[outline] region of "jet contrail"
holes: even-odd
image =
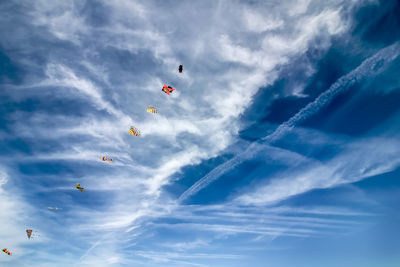
[[[303,122],[311,116],[315,114],[324,106],[330,103],[336,95],[349,89],[353,85],[366,77],[378,74],[386,68],[393,60],[399,56],[400,52],[400,42],[393,43],[394,44],[384,48],[371,57],[365,60],[355,69],[335,82],[329,89],[320,95],[312,102],[303,108],[295,115],[287,121],[283,123],[271,134],[261,139],[262,143],[266,143],[269,144],[277,140],[300,123]],[[253,142],[246,150],[228,161],[215,168],[188,189],[179,197],[178,201],[181,202],[198,192],[245,160],[251,158],[264,148],[257,142]]]

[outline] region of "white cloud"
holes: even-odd
[[[56,37],[60,39],[74,42],[75,44],[79,44],[81,34],[85,34],[91,29],[85,25],[82,15],[81,17],[77,12],[77,10],[80,6],[79,2],[75,1],[64,2],[62,1],[56,1],[49,3],[47,1],[40,0],[34,2],[33,8],[27,6],[27,8],[32,9],[28,11],[32,14],[33,22],[32,20],[33,25],[42,26],[47,27]]]
[[[400,43],[397,42],[380,50],[376,54],[365,60],[356,68],[352,71],[338,79],[335,83],[330,86],[328,90],[319,95],[314,101],[309,103],[288,120],[279,125],[273,132],[262,138],[262,142],[269,144],[280,139],[283,136],[289,132],[296,126],[303,122],[315,114],[322,108],[331,102],[335,97],[335,96],[348,90],[351,86],[365,78],[373,75],[377,75],[391,64],[400,54]],[[182,201],[206,187],[221,176],[226,173],[245,160],[252,157],[258,153],[262,148],[257,142],[253,142],[244,151],[233,158],[220,165],[215,168],[189,188],[180,196],[179,200]],[[381,67],[376,68],[381,62],[382,62]]]
[[[256,11],[247,9],[245,9],[244,14],[244,19],[248,30],[254,32],[259,33],[270,30],[274,30],[278,29],[283,26],[284,22],[282,19],[275,19],[271,17],[265,17],[265,14],[262,15]]]
[[[261,2],[251,6],[235,1],[171,3],[171,8],[162,3],[151,1],[140,3],[125,0],[107,1],[96,7],[85,7],[81,1],[64,2],[60,1],[51,2],[40,0],[31,5],[23,4],[33,31],[38,31],[44,46],[57,39],[57,44],[43,57],[45,62],[35,62],[44,72],[45,77],[35,77],[37,87],[33,87],[30,79],[19,90],[39,90],[49,92],[47,102],[59,96],[88,103],[85,114],[77,118],[43,112],[34,114],[31,121],[22,120],[27,113],[15,112],[14,129],[19,137],[34,138],[42,142],[58,140],[65,143],[56,152],[31,151],[37,161],[62,159],[76,165],[76,159],[90,161],[96,160],[104,153],[112,153],[116,161],[109,176],[87,174],[79,178],[100,195],[93,195],[102,199],[107,188],[116,193],[107,196],[107,207],[101,211],[81,208],[67,214],[71,236],[81,238],[82,230],[90,233],[89,251],[82,258],[81,264],[100,266],[122,262],[123,256],[117,253],[121,240],[113,239],[107,244],[100,243],[90,249],[98,241],[94,237],[100,232],[122,231],[136,226],[137,221],[153,214],[166,213],[172,207],[167,207],[161,213],[153,207],[166,199],[161,199],[163,186],[171,182],[170,177],[184,167],[218,155],[232,143],[239,129],[237,119],[252,102],[253,97],[260,87],[273,83],[279,76],[279,67],[306,52],[312,40],[318,38],[329,44],[331,36],[345,32],[348,23],[335,4],[312,1],[294,1],[297,9],[290,9],[287,4],[277,3],[272,9]],[[88,23],[92,15],[84,8],[105,9],[102,26]],[[179,89],[170,96],[161,93],[162,83],[173,83]],[[144,134],[139,138],[128,136],[129,125],[136,125]],[[150,104],[159,107],[160,114],[153,116],[145,112],[145,107]],[[74,201],[65,197],[65,207],[74,207]],[[178,74],[176,68],[180,64],[184,64],[184,74]],[[232,232],[240,232],[238,228],[228,228]],[[34,54],[39,51],[34,47],[30,47]],[[295,88],[291,94],[300,94]],[[30,43],[23,39],[19,43]],[[61,186],[49,190],[60,190]],[[310,5],[314,10],[308,13]],[[140,55],[146,55],[142,62]],[[214,226],[216,231],[223,228]]]
[[[95,103],[98,108],[108,110],[106,111],[116,116],[122,117],[128,117],[121,112],[117,110],[108,102],[103,99],[100,89],[95,87],[92,82],[85,79],[79,78],[76,75],[72,70],[65,66],[51,63],[47,65],[46,73],[49,79],[48,81],[44,81],[42,85],[52,86],[71,87],[79,91],[89,98],[89,100]],[[58,90],[62,90],[64,88],[57,88]]]
[[[312,1],[310,0],[296,0],[298,1],[294,1],[288,5],[288,14],[292,16],[304,14],[307,10],[308,7]]]
[[[23,248],[29,243],[25,230],[33,226],[36,227],[35,230],[41,229],[41,225],[36,225],[34,220],[30,220],[33,207],[24,202],[17,194],[19,191],[12,186],[14,181],[9,176],[9,175],[3,166],[0,166],[0,225],[2,225],[0,232],[2,247],[1,249],[6,248],[13,253],[12,257],[1,257],[0,262],[9,262],[22,256],[24,251],[29,253],[30,249]],[[39,239],[34,242],[40,242]]]
[[[343,152],[328,162],[324,163],[315,163],[308,164],[304,167],[292,168],[276,176],[270,178],[267,183],[251,192],[241,195],[236,198],[236,202],[246,205],[263,205],[277,202],[293,196],[301,194],[314,189],[320,189],[333,187],[342,184],[355,182],[373,176],[392,171],[400,165],[399,155],[400,156],[399,144],[397,140],[378,138],[372,138],[362,141],[349,144]]]

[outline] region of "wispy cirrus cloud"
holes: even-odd
[[[383,49],[373,56],[367,59],[357,68],[348,74],[342,77],[328,89],[287,121],[280,125],[270,134],[261,139],[262,142],[269,143],[276,141],[296,126],[310,117],[320,110],[324,106],[330,103],[336,95],[350,89],[348,88],[358,82],[363,78],[378,74],[394,60],[398,57],[400,49],[399,42]],[[204,188],[224,174],[245,160],[254,156],[261,149],[257,141],[248,147],[244,152],[217,167],[198,181],[182,194],[179,199],[183,201]]]
[[[400,151],[396,139],[377,138],[377,139],[370,138],[365,140],[348,144],[344,150],[330,161],[322,163],[305,163],[302,167],[290,168],[274,177],[269,180],[266,185],[260,187],[250,194],[245,194],[236,198],[238,202],[245,205],[263,205],[280,201],[299,194],[315,189],[327,188],[347,183],[351,183],[373,176],[392,171],[400,165],[399,156]]]
[[[12,182],[9,174],[4,166],[0,166],[0,200],[2,204],[0,208],[0,223],[5,227],[1,227],[0,231],[2,248],[8,248],[13,253],[14,257],[21,257],[21,252],[26,250],[26,253],[32,253],[32,249],[29,247],[29,243],[26,236],[26,229],[35,227],[35,230],[40,229],[41,234],[45,239],[46,230],[39,225],[37,221],[27,220],[34,214],[32,206],[25,202],[17,195],[19,192],[13,188]],[[0,262],[5,262],[9,263],[13,260],[10,258],[2,258]],[[42,243],[38,238],[37,242]]]
[[[0,44],[9,58],[25,72],[19,83],[5,82],[6,93],[17,108],[8,112],[10,130],[6,140],[22,139],[30,149],[29,153],[7,153],[6,160],[15,171],[16,184],[29,183],[31,189],[24,194],[32,199],[25,199],[46,208],[48,202],[57,203],[64,208],[61,213],[41,213],[41,208],[31,207],[40,214],[33,217],[49,227],[48,252],[36,256],[59,266],[84,265],[108,266],[128,263],[145,264],[139,260],[131,261],[132,253],[124,249],[127,244],[134,244],[145,231],[147,224],[166,217],[179,217],[179,206],[163,188],[172,182],[172,177],[186,167],[217,156],[235,141],[240,125],[237,119],[251,104],[259,88],[272,84],[279,76],[281,66],[302,55],[317,41],[319,50],[328,49],[332,37],[346,32],[350,24],[349,15],[358,2],[330,1],[322,5],[317,1],[262,2],[250,3],[239,1],[198,2],[184,1],[179,3],[150,1],[143,3],[120,0],[95,2],[89,1],[19,3],[12,0],[0,6],[1,14],[16,13],[14,17],[2,16],[0,30],[8,33],[11,24],[15,29],[8,38],[0,40]],[[241,222],[247,225],[242,228],[235,224],[210,222],[202,224],[196,221],[174,225],[195,231],[197,227],[223,234],[287,234],[297,231],[283,227],[269,230],[260,222],[255,227],[250,216]],[[156,253],[160,254],[160,261],[175,264],[197,264],[193,258],[236,258],[228,253],[217,255],[195,253],[188,255],[137,249],[137,255],[157,262]],[[290,157],[295,162],[307,159],[298,154],[276,149],[274,154],[278,160]],[[94,162],[104,153],[116,158],[115,165],[106,165]],[[161,87],[164,82],[179,88],[169,97],[161,93]],[[142,137],[136,138],[128,134],[130,124],[142,130]],[[161,113],[154,116],[145,112],[146,105],[156,105]],[[73,185],[78,182],[88,187],[85,194],[73,191]],[[56,251],[54,247],[61,235],[63,239],[63,251]],[[297,235],[308,235],[312,224],[309,228],[299,229]],[[178,74],[176,69],[179,64],[184,64],[184,74]],[[197,243],[193,248],[207,246],[207,241]],[[215,214],[211,218],[221,220],[221,214]],[[300,94],[297,89],[284,94]],[[223,214],[234,222],[234,216]],[[161,221],[159,225],[174,227]]]

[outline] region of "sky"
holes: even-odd
[[[215,0],[193,1],[76,0],[34,1],[4,0],[0,3],[0,248],[7,248],[13,255],[0,254],[0,266],[23,267],[115,266],[164,267],[172,266],[263,267],[268,266],[329,267],[344,266],[397,267],[400,261],[400,212],[400,23],[400,2],[396,0]],[[162,92],[163,83],[178,88],[170,96]],[[141,136],[129,135],[131,125],[140,130]],[[148,105],[158,108],[158,114],[145,112]],[[32,229],[35,236],[28,240],[25,229]],[[101,161],[102,156],[113,158],[111,163]],[[85,189],[85,193],[75,189],[77,182]],[[182,63],[183,73],[177,72]]]

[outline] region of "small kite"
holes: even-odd
[[[32,234],[32,230],[31,229],[27,229],[26,232],[29,239],[30,239]]]
[[[165,83],[162,89],[162,91],[169,95],[170,95],[172,91],[176,90],[176,88],[172,88],[171,86],[167,86]]]
[[[37,237],[41,235],[35,234],[34,235],[33,230],[29,229],[27,229],[26,232],[29,239],[32,237]]]
[[[183,66],[181,65],[180,64],[178,69],[180,74],[181,72],[182,74],[183,68]]]
[[[79,182],[75,187],[76,188],[82,192],[84,192],[84,188],[80,186]]]
[[[152,113],[158,113],[158,109],[154,107],[150,106],[147,107],[147,112]]]
[[[1,250],[3,251],[3,252],[9,255],[12,255],[12,252],[11,252],[7,250],[9,249],[5,248]]]
[[[63,208],[53,207],[46,207],[50,210],[60,210]]]
[[[100,158],[102,159],[100,160],[108,162],[113,162],[113,158],[109,158],[104,156]]]
[[[129,132],[131,134],[137,136],[141,136],[141,134],[139,130],[133,126],[131,126]]]

